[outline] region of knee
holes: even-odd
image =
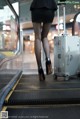
[[[43,31],[41,34],[41,40],[44,41],[42,40],[47,39],[47,35],[43,34]]]
[[[43,37],[41,38],[42,42],[49,39],[46,38],[48,37]]]
[[[41,34],[39,33],[40,34],[35,34],[35,39],[37,39],[41,40]]]

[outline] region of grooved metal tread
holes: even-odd
[[[36,107],[37,106],[29,107],[23,107],[19,108],[17,105],[17,108],[13,107],[15,108],[10,108],[8,107],[7,109],[9,117],[8,119],[14,119],[15,116],[15,119],[79,119],[80,117],[80,105],[78,105],[68,106],[70,105],[66,106],[67,105],[62,106],[58,105],[60,106],[51,106],[53,107],[48,106],[44,107],[46,106],[42,107],[44,106]]]
[[[49,104],[53,103],[51,104],[68,103],[75,103],[75,100],[77,104],[78,103],[80,102],[80,81],[79,79],[75,80],[73,79],[72,81],[72,79],[68,81],[57,81],[53,80],[53,76],[51,75],[46,77],[46,80],[44,82],[40,82],[38,79],[38,75],[25,75],[27,76],[22,76],[22,77],[19,83],[12,94],[7,103],[6,99],[5,102],[6,106],[7,104],[11,104],[12,105],[16,104],[20,105],[19,104],[23,105],[28,104]]]
[[[49,104],[53,103],[51,104],[64,103],[80,103],[80,90],[73,90],[75,91],[69,90],[63,90],[61,91],[57,90],[59,91],[54,90],[56,91],[51,90],[53,91],[43,90],[39,91],[41,90],[37,91],[23,92],[14,92],[8,101],[8,104],[15,105],[13,104],[17,105],[15,104],[22,104],[20,105],[25,104],[23,105],[28,104],[45,104],[49,103],[47,104],[51,103]],[[5,103],[7,103],[6,101]]]

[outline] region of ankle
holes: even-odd
[[[45,79],[45,78],[44,72],[41,66],[38,70],[39,75],[39,79],[40,81],[44,81]]]
[[[51,61],[49,57],[45,59],[47,60],[45,61]]]
[[[38,71],[43,69],[42,66],[39,66],[38,69]]]

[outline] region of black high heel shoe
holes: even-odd
[[[40,81],[44,81],[45,79],[45,77],[44,72],[42,68],[41,67],[38,71],[39,75],[39,79]]]
[[[48,75],[52,73],[52,67],[51,60],[46,60],[46,74]]]

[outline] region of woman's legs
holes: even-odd
[[[43,45],[44,51],[47,59],[48,57],[50,60],[50,53],[48,40],[47,36],[49,32],[51,25],[51,23],[43,23],[42,32],[41,38]]]
[[[39,79],[41,81],[45,80],[45,77],[44,72],[42,68],[41,59],[41,23],[33,23],[33,25],[35,36],[35,43],[34,41],[35,45],[34,43],[35,47],[35,53],[38,67]]]
[[[35,36],[35,43],[34,41],[35,45],[35,53],[38,67],[39,77],[40,80],[44,80],[45,78],[44,73],[42,69],[41,58],[41,40],[42,42],[45,53],[46,57],[46,72],[47,74],[51,74],[52,72],[52,68],[50,58],[49,44],[48,41],[47,36],[49,32],[50,26],[51,28],[51,23],[43,24],[42,30],[42,34],[41,31],[41,23],[33,23],[33,25]]]
[[[35,54],[37,62],[38,68],[41,67],[41,24],[39,23],[33,23],[33,26],[35,35],[35,39],[34,43],[35,47]]]
[[[46,23],[44,24],[43,25],[42,30],[41,39],[43,44],[44,52],[45,50],[46,60],[46,74],[51,74],[52,72],[52,67],[50,58],[50,54],[49,45],[47,37],[48,34],[51,26],[51,23]]]

